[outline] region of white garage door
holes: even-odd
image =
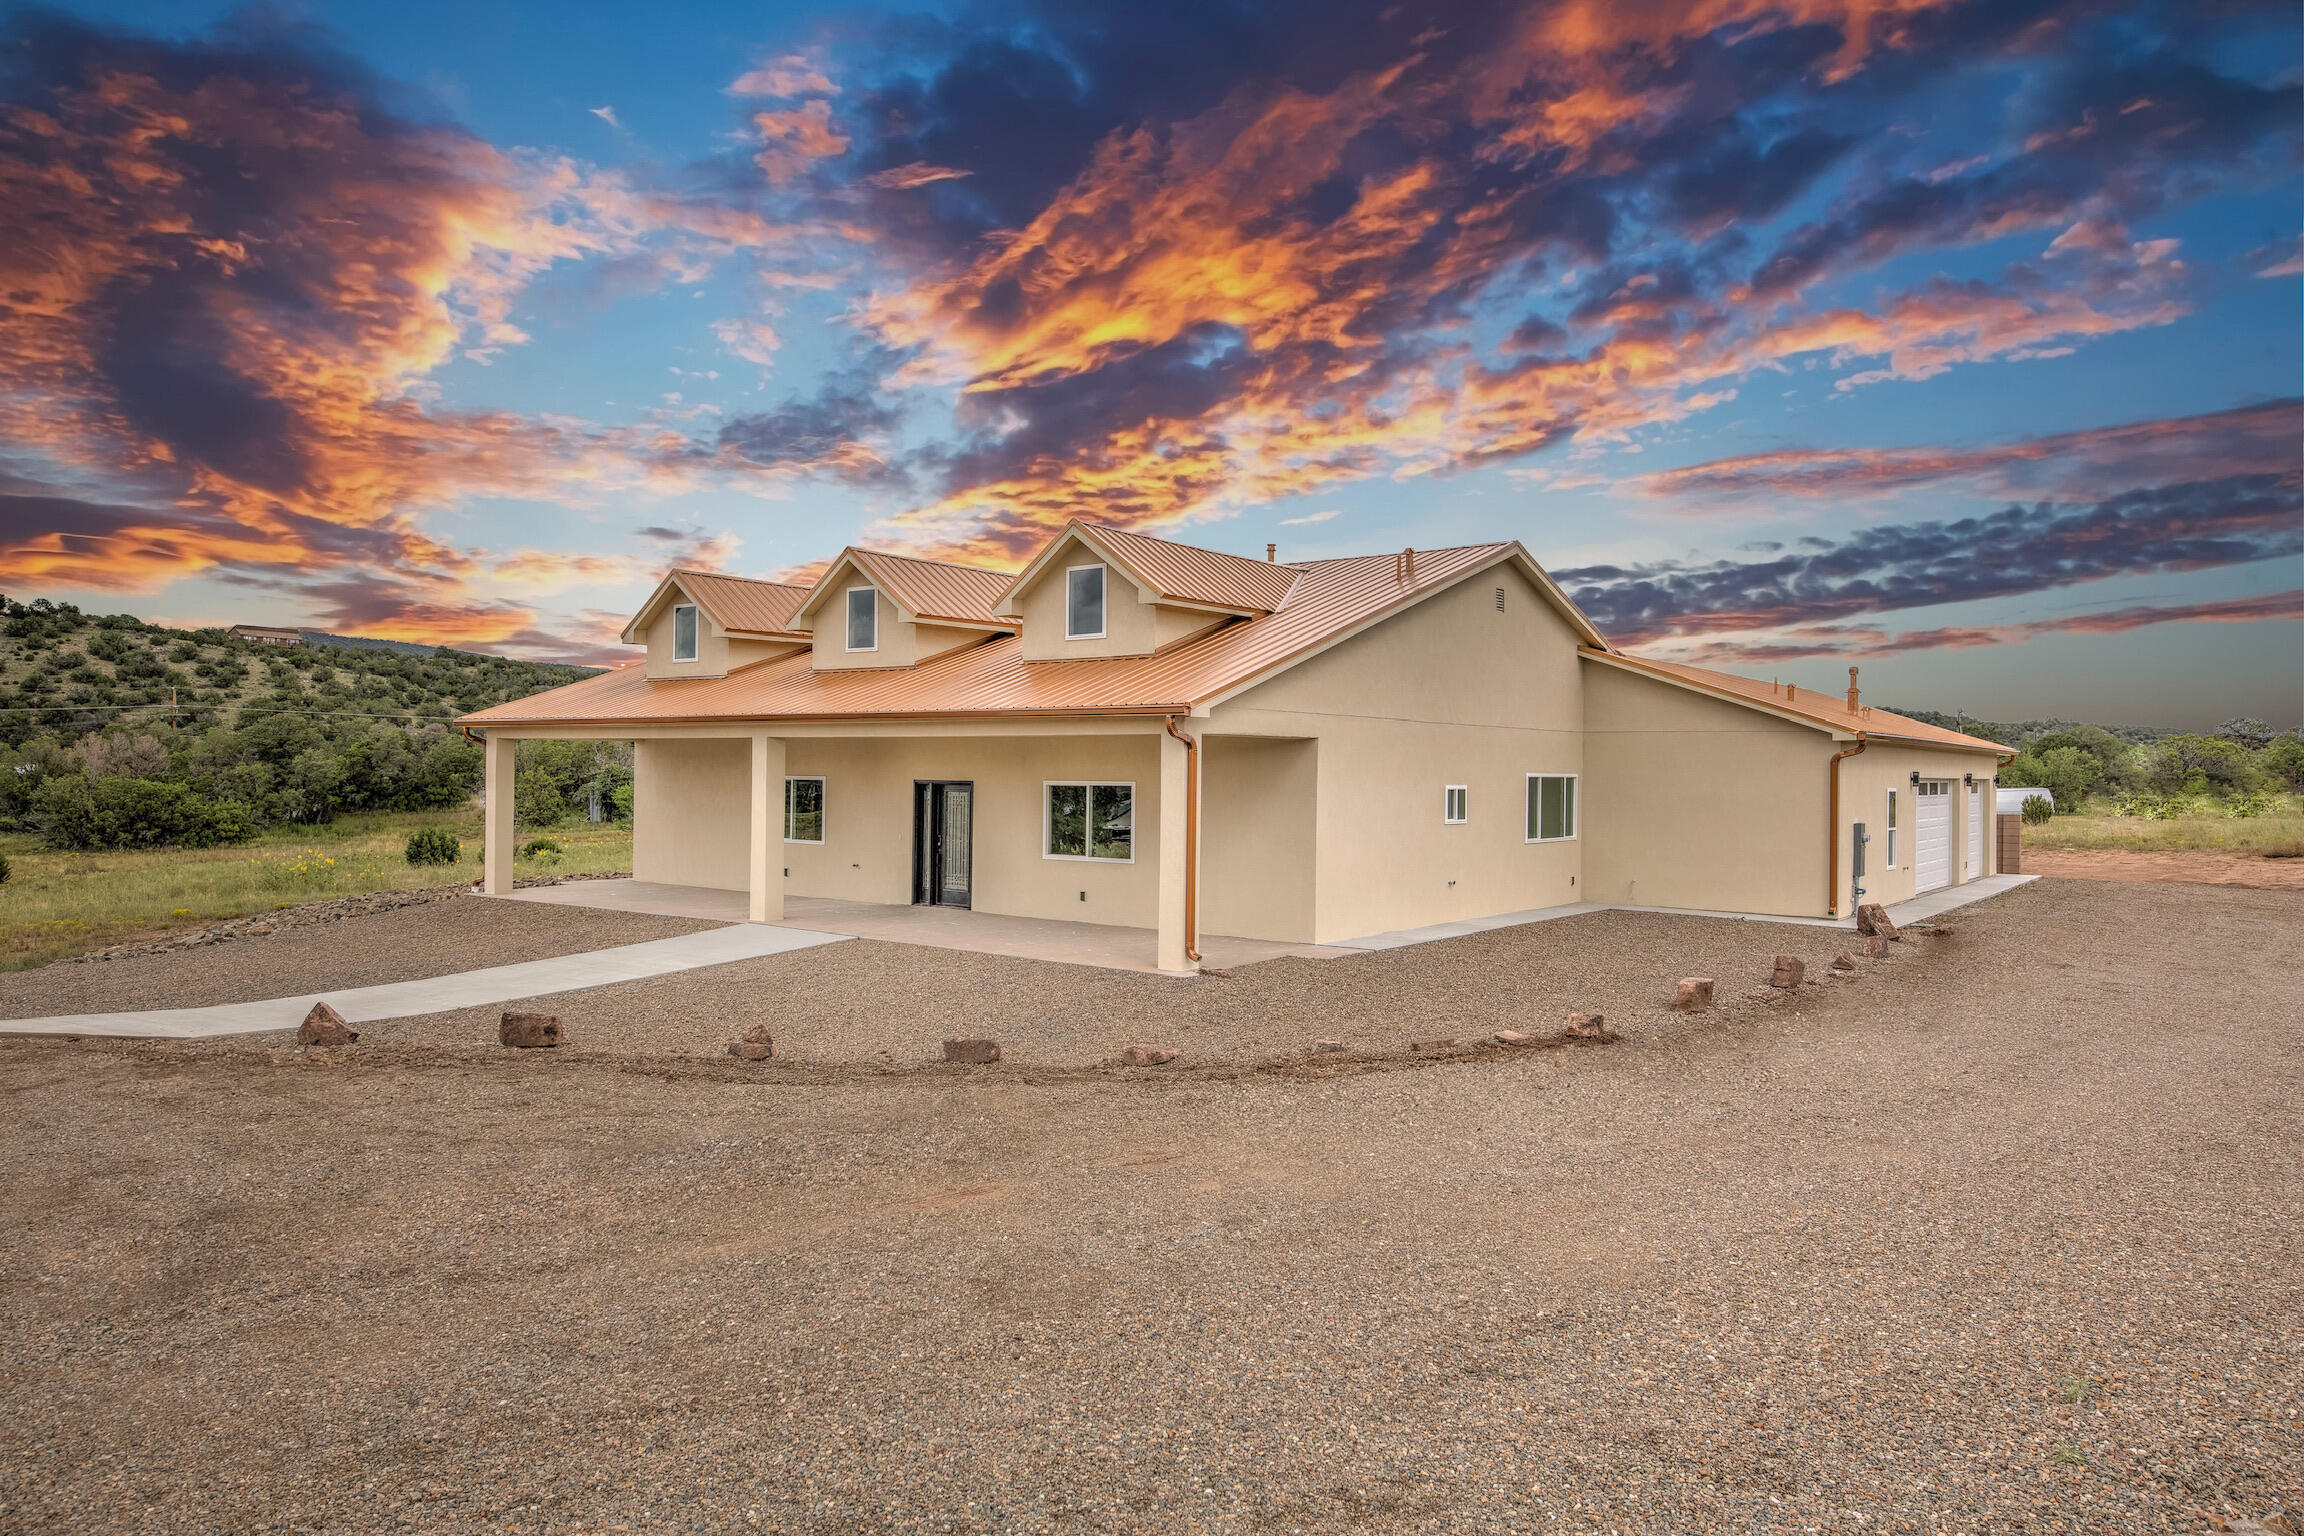
[[[1967,802],[1968,861],[1965,878],[1974,879],[1982,877],[1985,871],[1984,847],[1984,830],[1988,813],[1987,790],[1981,786],[1970,789]]]
[[[1916,792],[1916,893],[1924,893],[1951,884],[1951,781],[1922,781]]]

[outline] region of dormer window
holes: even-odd
[[[698,608],[691,603],[674,606],[673,616],[672,657],[674,661],[695,661],[698,655]]]
[[[1067,568],[1067,639],[1092,639],[1105,637],[1106,569],[1102,564]]]
[[[877,650],[877,619],[878,597],[877,589],[870,587],[857,587],[846,590],[846,649],[851,652],[868,652]]]

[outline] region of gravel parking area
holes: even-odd
[[[909,1066],[937,1059],[944,1038],[986,1034],[1001,1041],[1005,1063],[1084,1067],[1108,1061],[1121,1045],[1139,1041],[1178,1050],[1182,1069],[1303,1054],[1317,1037],[1339,1040],[1356,1052],[1399,1052],[1414,1038],[1457,1037],[1469,1044],[1502,1029],[1556,1034],[1570,1011],[1603,1011],[1613,1027],[1630,1033],[1671,1026],[1674,982],[1682,975],[1714,975],[1728,1012],[1760,1006],[1776,952],[1800,954],[1819,978],[1834,954],[1858,942],[1852,932],[1799,926],[1624,913],[1594,913],[1414,947],[1329,960],[1285,958],[1190,980],[863,940],[539,999],[563,1020],[573,1051],[620,1056],[722,1057],[728,1041],[761,1022],[775,1035],[780,1062],[801,1067],[848,1063]],[[402,1045],[493,1053],[499,1009],[475,1009],[364,1026],[363,1048]],[[1904,964],[1927,940],[1915,938],[1882,967]]]
[[[2045,880],[1978,908],[1860,980],[1701,1019],[1641,1021],[1620,1045],[1318,1078],[905,1072],[804,1081],[561,1053],[194,1051],[88,1042],[0,1042],[0,1323],[0,1527],[23,1531],[1470,1531],[2201,1532],[2304,1503],[2304,907],[2288,892]],[[1509,978],[1485,947],[1449,988],[1339,989],[1322,1003],[1397,1036]]]
[[[105,960],[57,963],[29,971],[0,974],[0,1020],[65,1014],[216,1005],[424,978],[672,936],[718,925],[707,922],[576,908],[551,907],[460,895],[412,906],[191,948]]]

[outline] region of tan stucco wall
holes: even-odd
[[[1825,879],[1824,774],[1832,747],[1825,733],[1598,663],[1585,663],[1589,900],[1612,904],[1821,917]]]
[[[1072,534],[1031,583],[1017,593],[1017,607],[1022,619],[1022,653],[1026,660],[1062,660],[1150,654],[1160,646],[1221,621],[1224,615],[1158,603],[1120,568],[1109,564]],[[1073,640],[1066,637],[1067,570],[1086,565],[1102,565],[1106,571],[1106,624],[1103,638]]]
[[[1435,596],[1216,708],[1208,724],[1213,733],[1318,736],[1315,901],[1313,932],[1268,936],[1333,940],[1581,900],[1582,840],[1532,844],[1525,840],[1526,775],[1583,772],[1581,679],[1572,629],[1521,573],[1502,565]],[[1463,825],[1443,825],[1443,789],[1452,783],[1467,786],[1469,818]],[[1228,898],[1247,910],[1281,901],[1275,888],[1249,887]],[[1506,589],[1505,611],[1495,610],[1494,590]]]
[[[1206,934],[1304,942],[1316,932],[1316,854],[1319,752],[1318,741],[1211,735],[1203,736],[1201,931]]]
[[[664,603],[645,631],[647,652],[646,673],[650,678],[704,678],[724,676],[731,665],[730,640],[698,605],[697,618],[697,656],[692,662],[673,661],[674,608],[693,601],[681,593]]]
[[[903,621],[897,608],[884,592],[877,592],[876,650],[852,653],[846,649],[846,591],[852,587],[872,585],[853,569],[813,614],[814,634],[811,665],[818,670],[910,666],[918,659],[913,626]]]
[[[1162,822],[1158,800],[1158,748],[1151,734],[1128,736],[892,739],[788,739],[787,774],[825,778],[825,844],[780,843],[788,893],[904,905],[912,900],[913,787],[916,780],[970,780],[975,784],[974,907],[981,911],[1147,927],[1156,921],[1157,856]],[[1135,862],[1044,858],[1041,785],[1049,779],[1136,783]]]
[[[1615,904],[1803,916],[1825,916],[1829,850],[1825,829],[1832,753],[1846,745],[1817,730],[1600,663],[1586,663],[1589,899]],[[1840,916],[1848,915],[1854,824],[1864,822],[1872,833],[1864,899],[1890,904],[1915,895],[1913,773],[1958,781],[1966,772],[1989,778],[1995,754],[1912,747],[1874,739],[1864,752],[1842,762],[1837,901]],[[1966,865],[1965,787],[1954,797],[1953,884],[1991,872],[1990,837],[1981,871]],[[1893,785],[1903,791],[1898,868],[1884,869],[1886,790]]]
[[[699,740],[639,740],[634,743],[634,875],[636,879],[730,890],[747,890],[749,743],[743,740],[703,739]]]

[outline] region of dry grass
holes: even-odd
[[[2237,819],[2205,814],[2157,820],[2115,815],[2109,807],[2091,806],[2077,814],[2055,816],[2046,824],[2024,828],[2026,846],[2054,850],[2106,850],[2160,852],[2199,851],[2246,855],[2304,856],[2304,805],[2291,796],[2273,814]]]
[[[274,828],[252,843],[231,848],[80,852],[53,852],[25,834],[0,837],[0,849],[13,865],[13,877],[0,888],[0,972],[40,965],[71,954],[246,914],[341,896],[475,881],[479,877],[480,825],[476,807],[456,812],[345,816],[329,826]],[[565,847],[559,859],[517,859],[516,875],[629,870],[631,857],[630,825],[577,823],[541,834],[523,830],[520,840],[549,835]],[[455,865],[409,865],[402,854],[409,834],[424,825],[444,825],[463,842],[463,858]]]

